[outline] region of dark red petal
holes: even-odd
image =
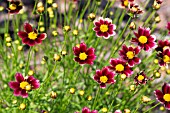
[[[102,75],[105,76],[103,75],[107,76],[109,69],[108,71],[108,67],[107,69],[106,67],[102,69]]]
[[[141,26],[140,28],[139,26],[138,31],[139,36],[143,36],[144,34],[144,30]]]
[[[35,41],[37,44],[41,44],[42,42],[42,40],[37,38]]]
[[[15,76],[17,82],[22,83],[20,82],[24,81],[24,78],[22,74],[20,73],[16,73]]]
[[[32,32],[33,31],[32,27],[29,23],[25,23],[24,26],[24,30],[28,33]]]
[[[126,45],[123,45],[122,48],[123,51],[125,51],[125,53],[128,52],[128,49]]]
[[[90,111],[90,109],[86,107],[85,106],[82,110],[82,113],[89,113]]]
[[[95,27],[93,30],[97,32],[101,30],[100,29],[99,27]]]
[[[136,56],[140,51],[140,47],[136,47],[135,50],[134,49]]]
[[[32,46],[34,46],[36,44],[35,40],[29,40],[27,44],[27,45]]]
[[[23,39],[26,38],[28,38],[28,34],[27,33],[23,31],[19,31],[18,34],[19,37]]]
[[[106,84],[105,83],[101,83],[100,86],[100,88],[106,88]]]
[[[93,111],[90,112],[92,113],[98,113],[98,111],[97,110],[93,110]]]
[[[109,37],[109,33],[108,32],[104,32],[104,34],[103,32],[104,38],[108,39]]]
[[[100,37],[104,35],[101,31],[98,31],[96,34],[96,36]]]
[[[27,98],[28,96],[28,92],[27,94],[26,90],[22,89],[24,90],[22,90],[20,95],[24,98]]]
[[[18,89],[20,85],[20,84],[21,83],[12,81],[8,83],[9,87],[12,89]]]
[[[170,94],[170,88],[169,84],[165,83],[164,84],[162,87],[162,90],[163,94],[168,94],[166,93]]]
[[[170,110],[170,102],[165,102],[165,104],[164,104],[166,109],[169,110]]]
[[[38,35],[37,39],[44,40],[47,36],[47,34],[46,33],[42,33]]]
[[[13,93],[15,97],[16,96],[20,96],[21,92],[21,89],[19,88],[17,89],[15,89]]]
[[[26,39],[22,39],[22,43],[27,44],[28,43],[30,39],[28,38],[24,38]]]
[[[93,55],[95,50],[94,48],[88,48],[86,53],[88,54],[86,55]]]
[[[81,43],[80,46],[80,52],[86,52],[86,48],[87,48],[85,43]]]
[[[163,93],[159,90],[155,90],[154,92],[157,99],[159,101],[162,103],[164,103],[165,102],[163,98]]]
[[[76,47],[73,47],[74,55],[79,56],[80,52],[80,48]]]
[[[93,23],[96,25],[94,26],[100,27],[101,24],[98,22]]]
[[[40,85],[39,80],[33,80],[35,81],[31,82],[31,84],[33,87],[33,89],[36,89],[40,87]]]
[[[128,63],[130,67],[133,67],[134,65],[134,61],[133,60],[129,60]]]

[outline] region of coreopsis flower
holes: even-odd
[[[170,49],[168,49],[164,50],[164,51],[157,54],[158,57],[160,58],[159,63],[160,66],[166,66],[166,64],[170,63]]]
[[[109,83],[114,84],[116,80],[114,80],[114,74],[115,76],[114,72],[108,71],[110,70],[106,67],[105,67],[101,70],[96,70],[96,74],[94,76],[94,80],[98,82],[99,83],[101,88],[105,88],[107,86],[105,85]]]
[[[82,110],[82,113],[98,113],[98,111],[97,110],[93,110],[91,111],[88,107],[84,107]],[[80,112],[76,112],[74,113],[78,113]]]
[[[134,79],[136,83],[136,85],[141,84],[146,84],[147,80],[148,82],[148,77],[145,75],[143,71],[139,73],[135,76],[135,78]]]
[[[121,5],[124,7],[128,7],[129,3],[134,2],[134,0],[121,0]]]
[[[140,48],[138,47],[134,48],[130,46],[130,47],[125,46],[127,45],[123,45],[122,48],[123,49],[119,51],[119,54],[121,58],[127,62],[129,63],[127,64],[131,67],[132,67],[136,64],[138,64],[142,61],[137,57],[135,56],[140,52]]]
[[[170,22],[168,22],[167,24],[167,28],[169,31],[169,35],[170,33]]]
[[[93,48],[87,48],[86,44],[85,43],[81,43],[81,44],[74,47],[73,46],[74,55],[77,56],[73,59],[77,62],[79,62],[79,64],[88,64],[92,65],[94,60],[96,59],[96,56],[94,52],[95,52],[95,49]]]
[[[16,1],[12,0],[8,2],[10,2],[10,3],[9,7],[7,9],[10,14],[18,14],[19,12],[22,8],[23,7],[21,2],[20,1]]]
[[[151,32],[149,28],[145,28],[139,27],[138,29],[138,33],[134,32],[134,33],[136,37],[137,38],[132,38],[132,41],[131,42],[138,45],[140,47],[146,51],[148,51],[156,46],[155,39],[157,38],[155,36],[150,34],[150,32]]]
[[[29,23],[25,23],[24,26],[24,30],[26,31],[20,31],[18,32],[18,36],[21,38],[23,43],[29,45],[30,46],[34,46],[36,44],[40,44],[42,41],[43,40],[47,37],[46,33],[43,33],[39,34],[35,28],[34,31],[32,27]]]
[[[24,78],[22,74],[20,73],[16,73],[15,77],[16,81],[13,81],[9,82],[9,87],[14,90],[13,94],[15,95],[13,96],[22,96],[23,98],[27,98],[28,96],[28,92],[32,90],[32,89],[36,89],[40,87],[40,85],[39,80],[36,79],[32,76],[27,77],[29,78]]]
[[[128,78],[132,73],[133,75],[133,72],[131,68],[126,64],[126,62],[120,59],[110,59],[110,64],[112,65],[107,67],[112,70],[118,72],[116,73],[125,74]]]
[[[157,100],[162,104],[164,104],[164,107],[169,110],[170,110],[170,85],[166,83],[164,83],[164,85],[162,87],[162,91],[158,90],[155,90],[154,92]]]
[[[162,52],[167,49],[170,49],[170,42],[167,40],[164,41],[160,40],[159,39],[157,48],[154,49],[157,51],[158,51]]]
[[[112,24],[112,20],[108,18],[105,18],[105,19],[101,17],[99,17],[99,19],[94,21],[95,28],[94,26],[93,30],[96,32],[96,36],[99,37],[105,37],[103,38],[107,39],[111,36],[113,36],[117,33],[114,31],[116,29],[116,25],[114,24]]]

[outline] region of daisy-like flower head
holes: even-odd
[[[16,81],[17,82],[13,81],[9,82],[9,87],[14,90],[13,94],[15,95],[13,96],[22,96],[23,98],[27,98],[28,96],[28,92],[32,90],[32,89],[36,89],[40,87],[40,85],[39,80],[35,79],[33,76],[29,76],[29,77],[25,79],[21,73],[16,73],[15,77]]]
[[[169,35],[170,33],[170,22],[168,22],[167,24],[167,28],[169,31]]]
[[[136,64],[138,64],[142,61],[137,57],[134,55],[136,55],[140,52],[140,48],[138,47],[134,48],[130,46],[131,47],[127,47],[126,45],[123,45],[122,48],[123,49],[119,51],[119,54],[122,60],[123,59],[124,60],[129,63],[127,64],[131,67],[132,67]]]
[[[25,44],[29,45],[30,46],[35,46],[33,45],[38,44],[42,43],[42,39],[43,40],[47,37],[46,33],[43,33],[39,34],[35,28],[34,31],[32,27],[29,23],[25,23],[24,26],[24,30],[26,31],[19,31],[18,34],[19,37],[22,38],[22,42]]]
[[[19,12],[22,8],[23,7],[21,2],[20,1],[8,0],[10,3],[9,7],[7,9],[10,14],[15,14],[19,13]]]
[[[88,107],[84,107],[82,110],[82,113],[98,113],[98,111],[97,110],[93,110],[91,111]],[[78,113],[80,112],[76,112],[74,113]]]
[[[102,17],[99,17],[99,19],[94,21],[95,28],[94,26],[93,30],[97,33],[95,34],[99,37],[105,37],[103,38],[107,39],[111,36],[113,36],[117,33],[114,31],[116,29],[116,25],[114,24],[112,24],[112,20],[108,18],[103,19]]]
[[[160,66],[166,66],[166,64],[170,63],[170,49],[168,49],[164,50],[164,51],[157,54],[158,57],[160,58],[159,63]]]
[[[77,56],[73,59],[77,62],[79,62],[79,64],[88,64],[92,65],[94,60],[96,59],[96,56],[94,52],[95,52],[95,49],[93,48],[87,48],[87,47],[85,43],[81,43],[79,46],[79,44],[74,47],[73,46],[74,55]]]
[[[136,85],[141,84],[146,84],[146,83],[148,79],[148,78],[144,73],[143,71],[141,72],[136,75],[134,79],[136,83]]]
[[[121,0],[121,5],[124,7],[128,7],[129,3],[130,2],[134,2],[134,0]]]
[[[160,40],[158,42],[158,48],[157,46],[156,51],[158,51],[162,52],[167,49],[170,49],[170,42],[167,40],[164,41]]]
[[[164,85],[162,87],[162,91],[158,90],[156,90],[154,91],[156,98],[160,103],[164,105],[167,110],[170,110],[170,85],[166,83],[164,83]]]
[[[157,38],[155,36],[150,34],[150,29],[149,28],[145,28],[139,27],[138,29],[138,33],[134,32],[134,33],[136,37],[137,38],[132,38],[132,41],[131,42],[138,45],[140,47],[146,51],[148,51],[156,46],[155,39]]]
[[[120,59],[110,59],[110,64],[112,65],[107,67],[112,70],[118,72],[116,73],[124,74],[128,77],[133,74],[133,72],[131,68],[126,64],[126,62]]]
[[[107,83],[115,84],[113,83],[115,83],[114,76],[115,75],[114,72],[108,71],[110,70],[106,67],[105,67],[101,70],[96,70],[96,74],[94,76],[94,80],[98,82],[99,83],[101,88],[105,88]]]

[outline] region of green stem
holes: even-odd
[[[146,113],[150,111],[159,105],[161,104],[159,103],[154,106],[148,109],[148,110],[144,112],[142,113]]]
[[[27,75],[29,68],[29,64],[31,59],[33,47],[30,47],[30,49],[28,55],[27,61],[25,69],[25,77]]]
[[[95,109],[95,107],[97,100],[100,90],[100,87],[98,87],[98,88],[95,99],[92,106],[92,109]]]

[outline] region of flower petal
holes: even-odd
[[[28,92],[27,94],[26,90],[22,90],[20,95],[24,98],[27,98],[28,96]]]
[[[17,82],[12,81],[8,83],[9,87],[12,89],[18,89],[20,84]]]
[[[28,33],[32,32],[33,31],[32,27],[29,23],[25,23],[24,26],[24,30]]]
[[[23,39],[26,38],[28,38],[28,34],[27,33],[23,31],[19,31],[18,34],[19,37]]]
[[[20,73],[16,73],[15,76],[17,82],[22,83],[20,82],[24,81],[24,78],[22,74]]]

